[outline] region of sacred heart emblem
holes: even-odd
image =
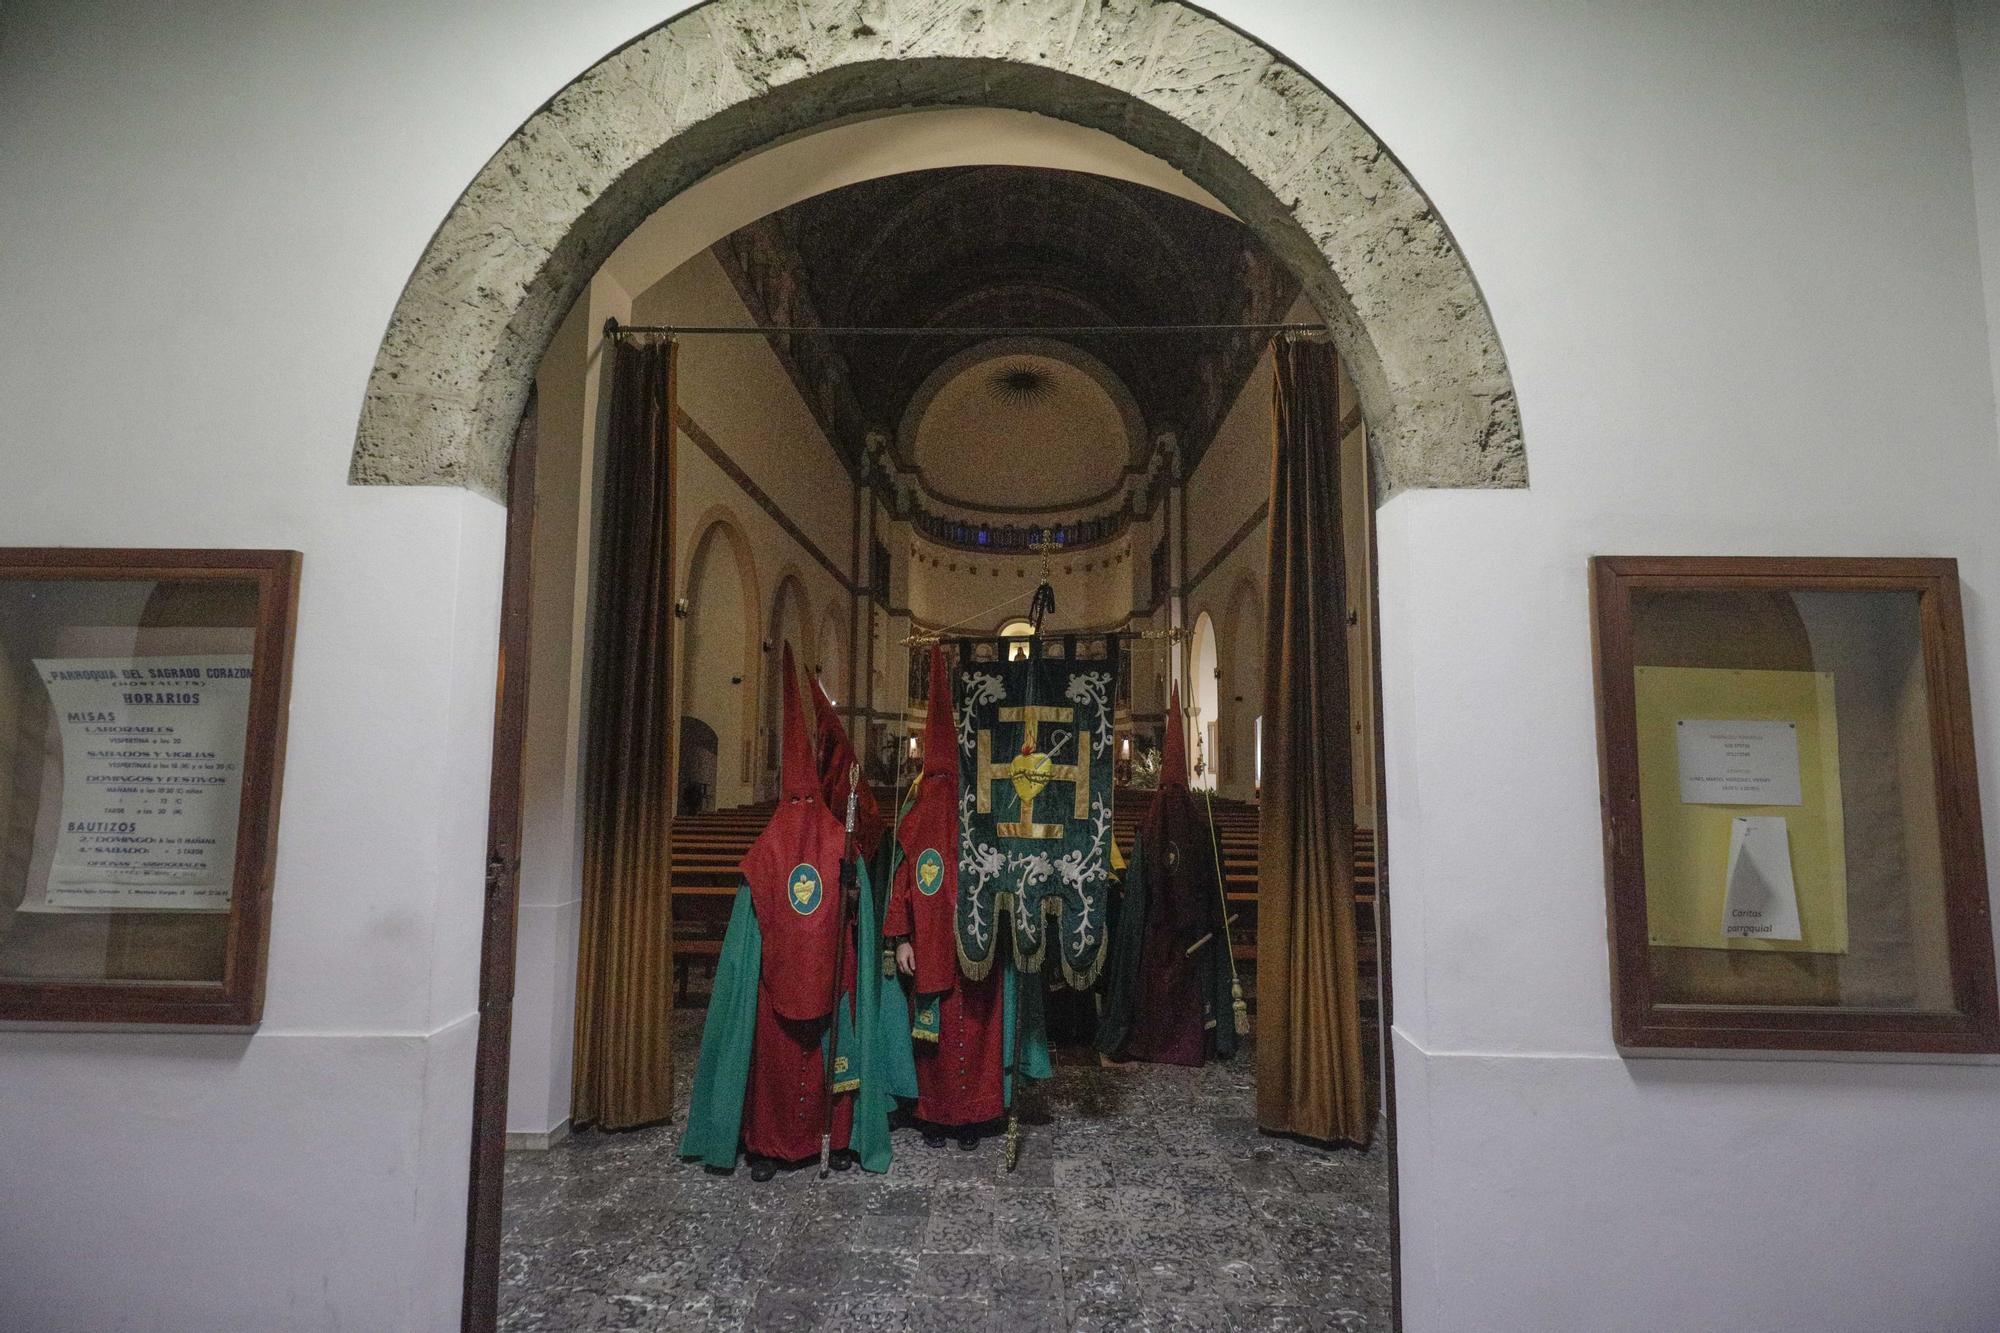
[[[1030,745],[1024,745],[1021,753],[1012,760],[1009,775],[1025,819],[1027,811],[1031,809],[1037,796],[1045,789],[1052,777],[1053,762],[1047,753],[1032,749]]]
[[[919,890],[926,896],[935,895],[942,883],[943,861],[935,849],[926,848],[917,859],[916,870]]]
[[[803,916],[809,916],[817,909],[823,898],[823,887],[820,875],[816,868],[807,863],[802,863],[792,871],[789,882],[789,897],[793,910]]]

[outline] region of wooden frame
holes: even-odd
[[[0,1020],[94,1024],[202,1025],[251,1026],[261,1019],[301,556],[294,551],[61,548],[0,548],[0,581],[255,582],[259,599],[254,627],[253,664],[237,839],[222,979],[219,983],[0,979]]]
[[[510,459],[494,733],[489,788],[489,810],[471,1138],[460,1329],[473,1333],[495,1329],[498,1322],[508,1083],[517,955],[520,865],[532,633],[532,605],[538,439],[537,393],[532,386]]]
[[[1971,707],[1956,562],[1948,559],[1896,559],[1602,556],[1591,560],[1591,592],[1615,1040],[1621,1049],[1696,1048],[1948,1053],[2000,1053],[2000,998],[1996,998],[1993,941],[1971,721]],[[1944,916],[1952,1012],[1829,1006],[1674,1003],[1657,995],[1649,942],[1639,787],[1633,596],[1638,591],[1794,591],[1901,592],[1917,594],[1944,888]]]

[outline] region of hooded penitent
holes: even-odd
[[[892,1103],[879,1073],[883,1053],[856,1037],[879,1029],[880,975],[877,967],[856,968],[860,939],[871,963],[877,931],[872,889],[863,865],[856,864],[853,910],[843,903],[841,870],[846,838],[841,820],[826,805],[804,724],[789,650],[783,658],[783,734],[779,807],[741,865],[742,879],[716,974],[681,1154],[717,1166],[734,1165],[738,1144],[753,1155],[797,1162],[817,1155],[825,1126],[829,1073],[835,1098],[831,1146],[855,1148],[867,1170],[887,1170],[889,1156],[887,1116]],[[837,964],[842,979],[837,1000],[833,982]]]
[[[1198,1066],[1210,1055],[1233,1055],[1237,1036],[1231,999],[1232,970],[1214,833],[1206,809],[1189,789],[1187,756],[1177,685],[1171,697],[1159,787],[1138,829],[1115,934],[1098,1045],[1108,1056]]]
[[[817,766],[827,807],[838,818],[844,818],[850,787],[856,794],[855,840],[863,855],[872,861],[886,828],[875,794],[867,782],[851,782],[856,756],[849,737],[830,698],[826,694],[817,677],[809,677],[814,706]]]
[[[815,753],[822,792],[828,809],[844,820],[850,789],[855,795],[855,819],[851,855],[865,862],[870,883],[887,883],[892,862],[888,859],[887,832],[873,788],[857,772],[854,748],[833,704],[816,677],[809,677],[814,708]],[[896,985],[884,986],[875,1046],[886,1062],[882,1081],[891,1095],[907,1101],[918,1098],[917,1076],[912,1060],[908,1006]],[[873,961],[885,944],[878,937],[863,952],[864,960]],[[893,960],[882,965],[881,976],[893,975]]]
[[[920,1118],[937,1125],[968,1125],[995,1119],[1004,1111],[1003,1084],[1002,969],[995,969],[976,982],[966,978],[959,965],[954,933],[958,882],[959,755],[951,702],[951,677],[942,648],[932,647],[929,707],[925,726],[922,776],[914,797],[897,828],[897,857],[884,933],[911,942],[915,955],[915,1052]]]

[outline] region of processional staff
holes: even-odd
[[[835,1117],[835,1089],[839,1042],[839,1022],[848,927],[847,902],[853,868],[853,858],[860,766],[857,759],[850,766],[841,863],[837,878],[836,941],[825,1065],[825,1105],[820,1155],[820,1179],[828,1178],[831,1161],[831,1139]]]

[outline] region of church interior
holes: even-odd
[[[0,45],[0,1333],[883,1329],[1985,1332],[2000,1329],[2000,948],[1988,851],[2000,828],[2000,14],[1997,0],[614,0],[265,4],[12,0]]]
[[[667,1326],[1109,1326],[1251,1306],[1268,1322],[1322,1317],[1343,1328],[1384,1327],[1389,1306],[1387,1180],[1373,878],[1375,736],[1367,434],[1349,381],[1297,279],[1220,202],[1166,165],[1092,136],[1060,135],[1030,116],[966,111],[942,128],[988,161],[894,171],[895,129],[878,126],[871,176],[790,201],[702,244],[607,316],[587,292],[566,317],[535,378],[536,532],[526,817],[561,811],[587,842],[593,791],[574,756],[588,743],[588,543],[591,497],[604,501],[591,381],[627,346],[672,344],[672,819],[659,880],[670,906],[672,1049],[654,1053],[668,1096],[636,1110],[596,1093],[618,1048],[589,1046],[591,1029],[634,1025],[615,980],[597,1012],[570,1022],[603,954],[578,950],[587,880],[565,848],[524,843],[523,903],[572,898],[573,914],[523,913],[509,1097],[500,1327],[555,1328],[641,1312]],[[1025,1142],[1011,1167],[998,1123],[969,1130],[951,1152],[904,1107],[889,1170],[816,1181],[810,1164],[754,1184],[750,1167],[702,1171],[674,1158],[742,869],[780,803],[786,670],[834,710],[880,811],[897,811],[923,766],[933,642],[1019,659],[1033,641],[1087,644],[1118,671],[1108,715],[1113,837],[1128,865],[1163,772],[1170,710],[1180,706],[1177,764],[1200,809],[1220,892],[1245,1048],[1203,1069],[1104,1057],[1095,1046],[1104,984],[1067,985],[1053,965],[1028,981],[1044,990],[1054,1077],[1024,1101]],[[1318,440],[1336,458],[1346,574],[1341,681],[1350,709],[1351,968],[1370,1114],[1348,1141],[1258,1134],[1251,1022],[1259,1000],[1259,840],[1271,495],[1281,338],[1325,355],[1339,424]],[[615,255],[606,272],[643,274],[702,239],[668,216],[634,233],[654,253]],[[1270,1233],[1320,1207],[1350,1220],[1279,1262]],[[828,146],[788,145],[826,174]],[[809,1262],[773,1258],[820,1235]],[[625,558],[600,535],[595,567]],[[1295,991],[1332,984],[1299,972]]]

